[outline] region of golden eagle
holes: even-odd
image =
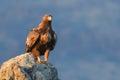
[[[57,35],[56,34],[52,28],[51,24],[52,20],[52,16],[48,14],[47,14],[45,15],[44,15],[42,19],[40,25],[39,23],[38,27],[32,29],[29,33],[27,37],[26,44],[26,49],[25,47],[26,52],[32,52],[32,54],[36,57],[38,62],[41,63],[41,61],[40,56],[43,55],[44,55],[44,61],[47,61],[48,60],[49,52],[54,49],[57,39]]]

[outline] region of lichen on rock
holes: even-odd
[[[36,62],[36,60],[34,56],[30,53],[26,53],[21,55],[20,55],[7,61],[3,63],[0,69],[0,80],[58,80],[58,78],[57,69],[50,63],[49,62],[45,63],[40,63]]]

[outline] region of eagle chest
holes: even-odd
[[[51,34],[48,32],[47,33],[41,34],[40,37],[40,43],[44,45],[50,42],[52,38]]]

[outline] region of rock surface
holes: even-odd
[[[58,80],[57,69],[51,64],[49,62],[45,63],[40,63],[36,62],[36,61],[35,57],[31,54],[30,53],[26,53],[21,55],[20,55],[7,61],[3,63],[0,69],[0,80]]]

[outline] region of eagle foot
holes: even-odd
[[[50,63],[48,61],[44,61],[41,63],[48,64]]]
[[[43,61],[39,58],[41,57],[37,57],[37,61],[38,63],[42,63]]]
[[[49,62],[42,60],[38,61],[37,59],[37,61],[40,65],[41,63],[45,64],[49,64]]]
[[[37,60],[38,63],[43,63],[45,61],[42,60],[38,61],[40,60]]]

